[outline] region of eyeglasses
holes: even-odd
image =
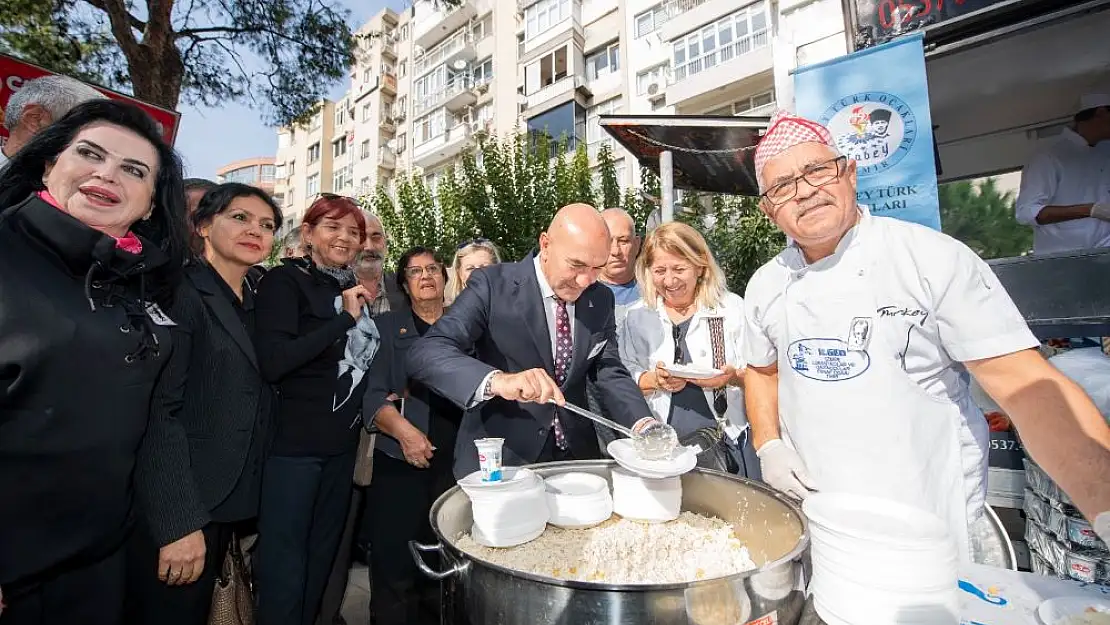
[[[412,279],[421,277],[425,272],[433,276],[442,273],[442,266],[436,262],[422,267],[418,266],[411,266],[405,269],[404,273],[408,278]]]
[[[801,180],[805,180],[811,187],[818,188],[825,186],[839,179],[844,172],[847,161],[847,157],[842,156],[811,166],[806,172],[792,179],[776,185],[768,189],[762,196],[775,206],[782,205],[796,197],[798,190],[798,185]]]
[[[472,245],[479,245],[492,243],[489,239],[485,238],[475,238],[463,242],[458,245],[456,252]]]

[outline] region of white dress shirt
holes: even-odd
[[[534,259],[534,264],[537,280],[540,288],[547,324],[553,357],[556,352],[556,295],[543,272],[541,266],[538,253]],[[566,308],[570,324],[571,341],[573,346],[573,335],[575,306],[574,302],[566,302]]]
[[[1043,225],[1036,223],[1036,217],[1044,207],[1089,204],[1110,200],[1110,149],[1102,145],[1093,147],[1072,129],[1066,127],[1060,135],[1044,141],[1022,172],[1021,184],[1015,207],[1017,221],[1034,228],[1034,252],[1048,253],[1100,247],[1110,247],[1110,222],[1088,218]]]

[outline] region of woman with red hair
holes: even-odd
[[[261,625],[310,625],[315,619],[345,524],[360,428],[360,409],[366,371],[378,345],[378,336],[366,306],[371,296],[355,279],[351,265],[366,238],[366,221],[358,205],[350,198],[325,194],[310,205],[301,227],[306,256],[287,259],[265,275],[259,287],[256,302],[256,349],[263,376],[278,389],[280,400],[276,416],[276,435],[263,473],[259,519],[259,545],[255,574],[258,592],[258,620]]]

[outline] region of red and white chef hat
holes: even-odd
[[[784,110],[780,109],[771,117],[767,131],[757,145],[754,156],[755,174],[762,190],[761,171],[769,160],[788,149],[803,143],[820,143],[836,148],[830,131],[821,124],[792,114]]]

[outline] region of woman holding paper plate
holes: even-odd
[[[630,310],[620,336],[621,359],[639,385],[656,417],[672,425],[681,439],[704,427],[722,430],[726,464],[731,472],[758,479],[760,467],[749,439],[742,387],[744,364],[741,357],[743,332],[743,299],[727,290],[725,277],[701,234],[683,223],[671,222],[657,228],[645,239],[636,270],[644,301]]]

